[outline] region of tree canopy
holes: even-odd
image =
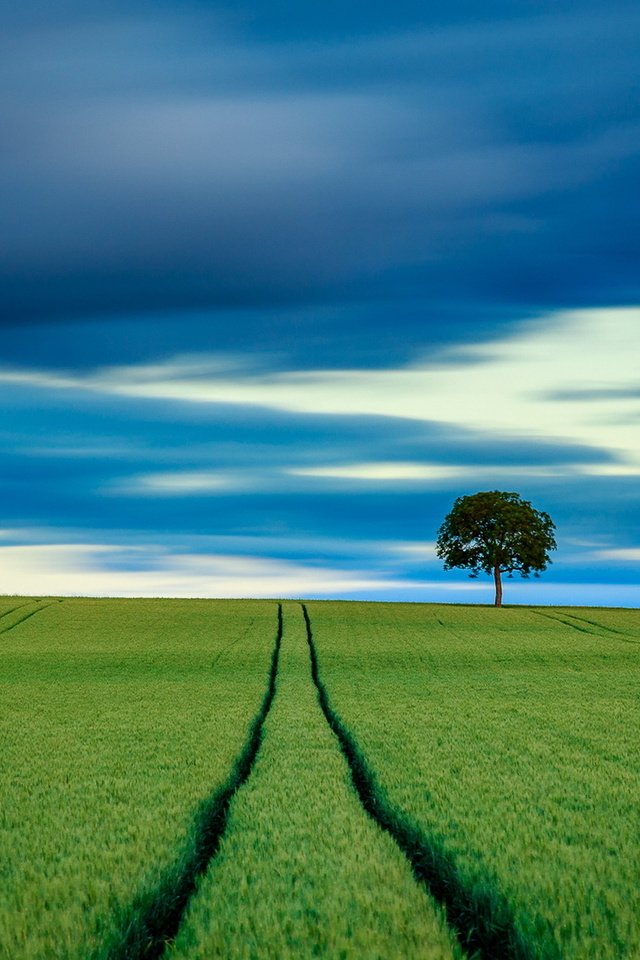
[[[529,501],[524,500],[515,492],[487,491],[458,498],[438,531],[436,550],[438,557],[443,560],[445,569],[460,568],[470,569],[472,578],[484,572],[494,577],[496,591],[495,598],[496,607],[502,604],[502,573],[511,575],[515,572],[526,578],[533,572],[535,577],[551,563],[548,552],[556,548],[554,534],[555,526],[548,514],[535,509]]]

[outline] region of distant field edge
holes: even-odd
[[[630,605],[576,604],[556,602],[552,603],[504,603],[498,610],[492,602],[454,602],[446,600],[380,599],[346,597],[287,596],[283,597],[245,596],[229,597],[165,595],[151,596],[134,596],[82,594],[67,594],[54,596],[49,594],[0,594],[0,601],[20,600],[35,602],[46,600],[61,602],[65,600],[81,600],[128,601],[136,602],[147,601],[151,603],[161,601],[225,602],[258,601],[268,603],[292,602],[305,603],[333,603],[379,605],[389,606],[436,607],[448,607],[495,610],[498,616],[501,611],[530,609],[555,610],[603,610],[638,611],[640,607]]]
[[[260,707],[250,726],[246,742],[236,759],[227,780],[203,801],[195,817],[189,849],[182,852],[177,862],[164,871],[154,889],[142,892],[131,904],[121,925],[109,939],[108,943],[96,952],[91,960],[159,960],[167,947],[175,938],[199,879],[206,871],[218,852],[227,823],[230,806],[235,795],[249,778],[262,741],[264,724],[275,695],[283,628],[282,606],[278,603],[276,636],[268,674],[266,691]]]
[[[515,926],[512,908],[494,880],[488,876],[485,885],[468,884],[461,875],[453,858],[440,838],[429,836],[390,803],[355,738],[333,707],[320,674],[319,660],[310,616],[306,604],[301,603],[310,651],[312,675],[321,708],[330,727],[336,736],[349,767],[354,788],[366,813],[394,840],[409,862],[416,880],[444,908],[447,922],[467,956],[473,960],[561,960],[560,954],[546,948],[543,955],[538,945],[525,941]]]

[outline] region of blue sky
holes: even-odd
[[[482,489],[516,490],[557,521],[559,550],[541,581],[508,583],[506,601],[639,605],[640,558],[640,284],[638,265],[640,117],[637,62],[640,10],[623,3],[270,4],[38,2],[6,7],[0,50],[1,97],[0,390],[2,401],[0,577],[5,592],[176,595],[299,595],[490,602],[491,584],[442,570],[432,548],[437,528],[456,496]]]

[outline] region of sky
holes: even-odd
[[[492,583],[443,568],[433,549],[438,527],[457,497],[483,490],[516,491],[556,521],[558,549],[541,579],[507,581],[506,602],[640,606],[640,71],[640,9],[636,3],[532,0],[281,3],[241,0],[228,5],[194,0],[0,1],[4,25],[0,38],[0,485],[0,592],[45,595],[292,596],[491,603]]]

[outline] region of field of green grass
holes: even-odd
[[[24,600],[0,603],[0,956],[5,960],[85,960],[126,955],[138,919],[163,886],[172,892],[193,855],[200,806],[229,776],[263,698],[277,626],[277,604],[262,602],[91,600],[38,601],[8,612]]]
[[[0,952],[1,960],[236,960],[291,960],[304,957],[433,960],[578,960],[640,957],[640,611],[626,610],[323,602],[45,599],[5,598],[0,600]]]
[[[459,911],[463,928],[482,928],[496,955],[510,954],[535,960],[609,960],[640,957],[640,617],[639,611],[506,608],[325,603],[309,605],[322,676],[334,709],[353,736],[375,778],[383,806],[427,848],[434,872],[447,879],[451,915]]]
[[[436,960],[458,956],[441,915],[413,878],[410,867],[395,843],[366,816],[351,786],[347,764],[322,714],[310,673],[309,651],[301,606],[288,602],[284,609],[284,626],[277,695],[266,722],[264,740],[251,778],[235,799],[222,848],[192,904],[174,949],[166,955],[173,960],[270,957],[285,960],[317,956],[377,960],[408,957]]]

